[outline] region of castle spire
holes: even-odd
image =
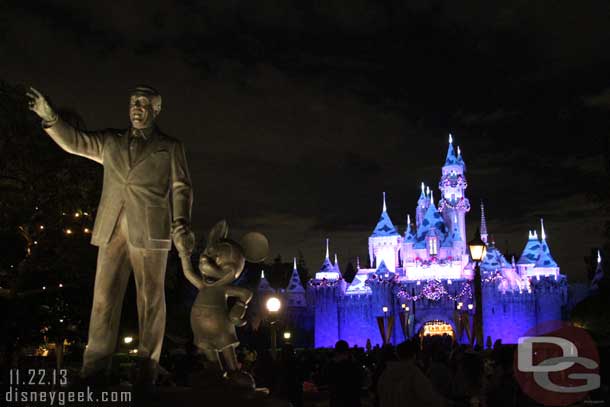
[[[462,156],[460,146],[458,146],[457,149],[457,164],[461,165],[463,169],[464,173],[466,170],[466,166]]]
[[[541,236],[540,251],[540,255],[536,263],[536,267],[549,267],[553,268],[558,267],[557,263],[553,258],[550,252],[550,249],[546,240],[546,233],[544,227],[544,222],[542,218],[540,219],[541,225]]]
[[[293,270],[297,270],[297,262],[296,257],[293,257]]]
[[[483,201],[481,201],[481,222],[480,226],[481,240],[487,244],[488,236],[486,220],[485,214],[485,210]]]
[[[450,132],[449,137],[449,143],[445,164],[445,166],[452,165],[456,165],[457,163],[457,157],[456,157],[453,145],[453,138]]]
[[[359,256],[357,256],[356,261],[357,265],[356,263],[356,269],[359,270],[360,270],[360,260]]]
[[[336,271],[335,267],[330,260],[329,251],[329,240],[327,237],[326,242],[326,249],[325,258],[320,269],[316,274],[316,279],[338,280],[342,276]]]
[[[434,200],[433,191],[430,191],[430,201],[432,206],[434,206]]]
[[[425,186],[424,182],[421,182],[421,190],[420,199],[425,199]]]
[[[271,293],[276,291],[271,287],[271,286],[265,276],[264,270],[261,270],[261,278],[258,285],[257,291],[260,293]]]
[[[293,257],[293,269],[289,283],[286,290],[290,298],[289,302],[290,306],[306,306],[305,291],[302,285],[297,268],[296,257]]]
[[[383,191],[383,206],[381,215],[379,220],[375,228],[371,237],[388,236],[392,236],[399,235],[389,216],[387,212],[386,199],[386,195]]]
[[[337,253],[335,253],[334,256],[334,265],[337,269],[338,267],[338,260]]]

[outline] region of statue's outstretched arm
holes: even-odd
[[[185,276],[189,282],[195,286],[199,290],[203,287],[202,280],[199,274],[194,271],[190,258],[190,254],[182,253],[178,253],[181,260],[182,269]]]
[[[51,106],[43,94],[31,87],[27,93],[29,101],[29,108],[41,118],[43,122],[43,128],[49,135],[61,148],[70,153],[88,158],[99,163],[103,163],[103,151],[104,143],[107,133],[103,132],[88,132],[77,129],[64,122],[57,114]]]
[[[71,126],[60,118],[51,127],[43,127],[49,136],[63,149],[69,153],[81,156],[103,164],[103,152],[104,142],[106,134],[99,132],[88,132],[77,129]]]

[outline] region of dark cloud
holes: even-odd
[[[591,200],[604,175],[600,152],[610,128],[608,117],[608,3],[604,1],[546,3],[523,1],[369,1],[337,0],[321,2],[283,1],[173,1],[135,1],[112,5],[66,0],[51,2],[6,2],[0,8],[0,78],[13,83],[35,84],[59,106],[76,108],[90,128],[126,126],[126,92],[135,83],[152,83],[165,97],[160,126],[185,142],[195,184],[194,222],[200,231],[224,216],[240,231],[255,227],[270,233],[274,251],[290,257],[302,248],[313,269],[321,259],[323,239],[329,235],[343,265],[349,257],[366,255],[366,239],[379,216],[381,192],[386,190],[391,218],[402,227],[407,213],[413,213],[422,180],[436,189],[446,149],[447,132],[453,131],[468,163],[469,194],[474,207],[469,220],[476,223],[480,198],[488,204],[490,227],[510,252],[520,251],[527,229],[536,227],[539,215],[547,217],[551,247],[567,273],[578,277],[591,246],[599,245],[602,219]]]

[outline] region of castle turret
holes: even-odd
[[[525,276],[531,274],[536,263],[538,259],[540,251],[540,242],[537,235],[536,231],[531,231],[531,229],[528,233],[528,240],[518,261],[517,266],[520,274]]]
[[[341,276],[341,272],[338,261],[337,253],[335,253],[334,256],[334,265],[336,272],[338,272]]]
[[[420,225],[428,208],[429,202],[428,196],[426,192],[426,186],[422,181],[421,186],[421,193],[417,203],[416,212],[416,226],[418,229]]]
[[[317,272],[314,280],[309,282],[307,291],[308,303],[313,304],[314,312],[315,330],[314,341],[315,347],[329,347],[334,346],[339,337],[339,323],[338,321],[339,309],[338,303],[345,292],[345,283],[340,274],[336,270],[329,257],[329,239],[326,239],[326,251],[325,258],[319,272]]]
[[[265,276],[264,270],[261,271],[261,277],[257,289],[258,302],[259,306],[259,311],[263,316],[266,311],[265,306],[268,298],[272,296],[277,294],[275,289],[271,287],[269,282]]]
[[[398,262],[398,254],[402,239],[392,222],[387,212],[385,196],[385,191],[383,197],[382,213],[378,222],[372,234],[369,238],[369,254],[372,267],[375,268],[383,261],[392,272],[395,272]]]
[[[405,263],[412,260],[414,256],[413,255],[413,246],[415,242],[416,237],[411,224],[411,220],[410,215],[407,215],[407,223],[403,240],[403,247],[401,253],[403,264],[403,268]]]
[[[459,157],[456,155],[453,146],[453,140],[451,134],[449,136],[449,144],[445,164],[442,168],[442,175],[439,184],[439,188],[442,193],[442,197],[440,201],[438,210],[442,213],[447,225],[452,229],[454,221],[457,215],[458,228],[460,232],[460,237],[462,241],[466,242],[465,215],[470,209],[470,205],[469,201],[465,196],[465,190],[467,187],[467,182],[464,173],[465,165],[460,152]]]
[[[264,271],[265,270],[261,271],[261,278],[258,285],[257,290],[260,296],[261,295],[267,295],[274,294],[276,290],[272,288],[269,282],[266,278],[265,275]]]
[[[557,277],[559,274],[559,268],[556,262],[551,255],[550,249],[546,240],[546,233],[544,227],[544,222],[541,218],[541,234],[540,249],[539,256],[535,264],[537,274],[544,275],[549,275]]]
[[[302,286],[297,267],[296,256],[293,261],[293,269],[290,281],[286,289],[286,296],[288,300],[288,307],[304,307],[307,305],[306,301],[305,290]]]
[[[327,280],[340,280],[341,276],[340,272],[337,271],[335,267],[330,260],[329,255],[329,240],[327,237],[326,242],[326,253],[325,258],[322,265],[320,269],[316,274],[315,278],[318,280],[326,279]]]

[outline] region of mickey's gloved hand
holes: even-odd
[[[244,319],[247,308],[246,304],[240,301],[237,301],[230,310],[229,315],[230,320],[235,326],[240,327],[246,325],[247,321]]]

